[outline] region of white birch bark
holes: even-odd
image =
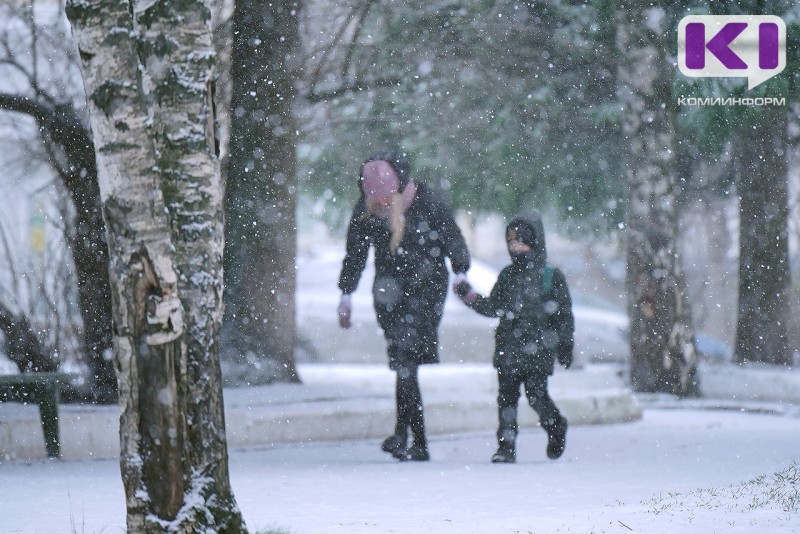
[[[103,0],[71,0],[67,10],[78,45],[95,144],[104,217],[107,225],[115,332],[114,347],[120,387],[121,423],[121,465],[127,503],[129,532],[243,532],[244,525],[230,489],[216,339],[221,319],[222,193],[218,164],[214,152],[211,78],[214,61],[208,7],[202,2]]]
[[[210,5],[202,0],[166,3],[147,0],[135,0],[133,4],[136,29],[140,39],[145,76],[144,95],[154,108],[153,131],[166,204],[168,208],[174,253],[180,277],[179,284],[181,299],[188,314],[185,340],[186,356],[186,374],[180,382],[186,411],[186,459],[191,467],[187,485],[205,497],[208,503],[213,495],[216,531],[225,531],[241,521],[229,484],[228,465],[219,360],[218,334],[222,319],[223,199],[219,161],[215,154],[213,99],[214,67],[215,55],[212,40]],[[206,510],[187,510],[187,513],[206,513]]]

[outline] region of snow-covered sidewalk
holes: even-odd
[[[394,423],[394,374],[384,365],[315,363],[298,366],[304,383],[225,389],[225,400],[228,443],[234,448],[290,442],[333,441],[384,437]],[[436,435],[492,429],[496,426],[496,375],[490,365],[474,363],[445,363],[435,366],[422,366],[420,375],[428,432]],[[622,369],[612,364],[597,364],[565,371],[559,367],[551,380],[551,393],[573,426],[584,424],[604,424],[638,420],[641,415],[640,402],[624,384]],[[772,402],[771,411],[800,413],[800,370],[778,369],[758,365],[744,366],[704,364],[699,367],[701,390],[704,396],[698,405],[730,409],[748,408]],[[62,405],[60,409],[60,428],[63,460],[115,458],[119,449],[118,426],[119,408],[115,406],[96,406]],[[32,460],[46,457],[37,407],[0,402],[0,460]],[[520,410],[520,423],[524,426],[537,426],[536,416],[529,410]],[[682,401],[683,406],[695,405],[694,401]]]
[[[268,445],[286,442],[357,439],[384,437],[394,425],[394,374],[384,365],[344,364],[308,364],[298,367],[303,383],[225,389],[226,435],[230,446]],[[421,367],[420,376],[428,432],[433,435],[493,429],[497,420],[495,371],[487,364],[443,364]],[[600,365],[578,370],[560,371],[551,379],[551,394],[573,425],[636,421],[641,415],[641,410],[629,389],[625,387],[617,367]],[[119,454],[118,426],[119,408],[115,406],[86,406],[62,405],[59,412],[63,459],[112,458]],[[44,442],[36,407],[3,402],[0,406],[0,460],[25,460],[45,457]],[[532,411],[523,409],[520,419],[522,425],[532,426],[538,423]]]
[[[545,437],[540,429],[525,429],[520,436],[517,465],[496,465],[488,462],[495,445],[492,431],[439,436],[431,439],[431,463],[398,463],[379,450],[379,439],[338,442],[317,442],[231,450],[231,475],[234,492],[251,532],[310,533],[550,533],[629,532],[688,533],[787,533],[800,531],[800,481],[798,474],[800,419],[794,416],[711,409],[646,408],[640,421],[623,424],[574,426],[569,430],[567,451],[560,461],[548,461],[544,455]],[[124,532],[125,519],[124,500],[117,460],[45,461],[0,463],[0,502],[3,510],[0,528],[2,534],[76,532],[83,534]]]

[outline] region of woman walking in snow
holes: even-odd
[[[396,372],[396,423],[394,431],[382,444],[382,449],[399,460],[427,461],[429,456],[424,426],[423,407],[418,378],[418,365],[438,362],[438,327],[441,321],[448,283],[445,257],[449,257],[455,276],[454,284],[463,281],[470,264],[470,257],[463,237],[454,220],[451,210],[424,184],[415,182],[410,176],[410,167],[404,154],[390,151],[375,153],[361,164],[359,179],[360,197],[354,209],[347,231],[346,250],[338,285],[342,292],[338,313],[340,326],[345,329],[351,326],[351,294],[355,291],[367,260],[370,247],[375,249],[375,279],[373,285],[373,300],[378,322],[386,338],[389,367]],[[409,428],[414,440],[408,447]]]

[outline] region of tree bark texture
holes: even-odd
[[[237,0],[232,20],[234,39],[231,72],[232,83],[230,156],[225,197],[226,233],[226,305],[223,329],[223,358],[226,364],[226,378],[251,383],[298,380],[294,362],[295,322],[296,191],[295,165],[296,131],[292,109],[296,91],[294,86],[297,67],[299,0],[282,0],[266,4],[257,0]]]
[[[738,362],[762,362],[777,365],[792,365],[792,352],[788,338],[789,300],[791,289],[788,242],[788,167],[786,134],[788,122],[787,110],[781,108],[759,110],[758,116],[748,115],[749,120],[739,128],[734,162],[739,200],[739,288],[735,354]]]
[[[693,331],[677,241],[677,194],[674,143],[674,105],[671,98],[670,83],[674,68],[666,57],[666,29],[662,27],[666,18],[663,8],[653,6],[648,2],[630,0],[619,3],[617,24],[617,41],[620,55],[619,96],[623,106],[623,133],[630,147],[626,171],[630,196],[626,216],[626,282],[630,323],[630,371],[633,388],[641,392],[668,392],[683,396],[696,394],[696,356]]]
[[[129,532],[244,532],[245,527],[230,487],[218,352],[218,331],[222,316],[222,188],[213,131],[213,70],[215,58],[211,43],[210,10],[204,1],[71,0],[67,10],[78,45],[97,158],[101,198],[108,239],[114,323],[114,349],[120,387],[121,467],[126,494]]]

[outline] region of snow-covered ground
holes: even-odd
[[[726,375],[729,365],[705,366],[702,377],[708,385],[720,382],[720,394],[736,391],[731,401],[648,399],[642,420],[624,424],[571,427],[565,457],[553,463],[544,457],[545,437],[541,429],[524,429],[520,439],[517,465],[493,465],[488,461],[496,445],[491,427],[483,432],[436,436],[431,439],[431,463],[398,463],[379,450],[379,440],[310,442],[231,450],[231,476],[234,491],[250,531],[256,533],[527,533],[779,533],[800,532],[800,412],[793,397],[782,404],[755,403],[762,396],[748,393]],[[125,531],[125,502],[117,460],[0,462],[0,534],[117,533]],[[385,345],[374,321],[370,295],[371,275],[367,272],[354,299],[355,327],[346,333],[334,325],[338,295],[334,284],[342,251],[320,248],[316,256],[301,258],[298,271],[298,324],[322,362],[385,362]],[[491,356],[492,323],[449,298],[442,328],[444,362],[487,362]],[[596,306],[577,313],[581,364],[603,357],[618,338],[619,314]],[[469,273],[473,284],[485,293],[491,286],[492,271],[477,263]],[[780,389],[774,380],[768,389]]]
[[[800,419],[792,416],[724,410],[648,409],[641,421],[629,424],[573,427],[564,458],[551,462],[544,456],[545,436],[538,428],[521,432],[517,465],[496,465],[488,462],[495,445],[491,432],[433,438],[431,463],[397,463],[379,450],[379,440],[290,445],[231,451],[231,475],[234,492],[251,532],[310,533],[601,533],[787,533],[800,531]],[[116,460],[68,462],[0,463],[0,533],[116,533],[124,531],[124,498]]]

